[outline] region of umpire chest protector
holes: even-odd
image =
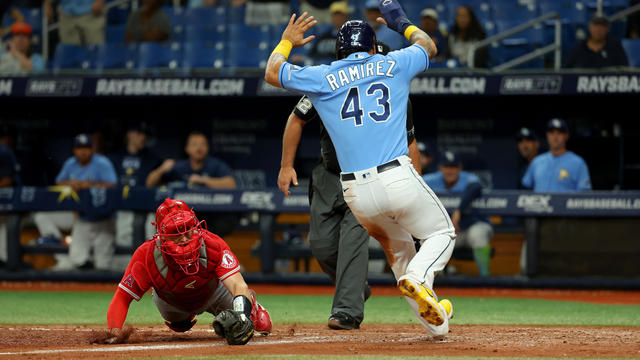
[[[217,250],[208,246],[207,236],[203,234],[204,240],[200,250],[200,257],[198,260],[200,264],[199,270],[196,274],[190,275],[185,274],[177,265],[172,263],[171,259],[166,259],[162,252],[155,246],[149,246],[146,259],[153,288],[155,289],[158,296],[168,303],[178,308],[190,311],[196,310],[204,305],[214,293],[218,285],[219,281],[215,271],[217,264],[211,259],[219,259],[220,255]]]

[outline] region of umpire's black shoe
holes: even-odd
[[[336,330],[348,330],[359,329],[359,323],[350,315],[346,313],[342,312],[337,312],[339,313],[334,314],[329,317],[328,324],[329,328]]]

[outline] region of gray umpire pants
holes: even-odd
[[[327,170],[320,164],[314,168],[312,173],[309,240],[313,255],[317,260],[325,273],[329,276],[336,287],[331,313],[345,312],[361,323],[364,317],[364,293],[368,273],[368,249],[369,235],[354,216],[344,201],[339,176]]]
[[[163,319],[173,323],[183,321],[188,319],[193,315],[198,315],[206,311],[216,316],[217,314],[226,309],[233,309],[233,297],[223,283],[220,281],[214,293],[206,303],[200,308],[190,312],[172,305],[168,303],[158,296],[155,289],[153,289],[152,294],[153,300]]]

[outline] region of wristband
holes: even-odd
[[[284,39],[280,41],[280,42],[273,51],[272,53],[277,53],[281,54],[287,58],[288,58],[293,47],[293,45],[291,41]]]
[[[249,319],[251,318],[251,314],[253,309],[251,301],[245,296],[243,295],[237,295],[233,300],[233,310],[239,312],[244,313]]]
[[[413,25],[410,25],[405,29],[404,34],[405,38],[410,41],[410,38],[413,33],[418,30],[420,30],[417,26]]]

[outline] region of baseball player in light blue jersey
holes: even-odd
[[[534,158],[522,179],[523,187],[530,188],[537,192],[570,192],[591,190],[591,182],[588,168],[585,162],[579,155],[567,150],[566,146],[569,136],[568,126],[564,120],[555,118],[549,121],[547,128],[547,139],[550,150]]]
[[[482,186],[478,177],[474,174],[463,170],[462,162],[456,154],[450,151],[446,151],[440,164],[439,171],[422,176],[424,180],[434,191],[441,193],[460,194],[460,202],[458,206],[451,214],[451,218],[458,234],[455,247],[469,246],[473,251],[473,256],[478,269],[478,273],[482,276],[489,276],[491,252],[490,241],[493,234],[493,229],[487,216],[481,215],[471,206],[472,202],[482,195]]]
[[[449,332],[449,320],[453,313],[451,301],[444,299],[439,302],[432,289],[435,275],[444,268],[452,253],[455,241],[455,230],[445,208],[412,166],[408,153],[406,130],[407,104],[411,79],[428,68],[429,60],[437,51],[431,39],[409,21],[397,0],[380,0],[379,7],[384,17],[377,20],[405,36],[413,45],[384,56],[376,53],[374,31],[366,22],[358,20],[348,21],[339,30],[336,45],[337,60],[328,65],[299,67],[286,62],[292,48],[302,46],[312,40],[314,36],[304,37],[305,32],[316,22],[304,12],[298,20],[293,14],[282,36],[282,40],[272,53],[265,72],[265,80],[273,85],[305,94],[310,98],[334,144],[342,172],[340,177],[345,201],[363,227],[381,243],[399,287],[420,321],[433,338],[442,338]],[[423,243],[417,254],[412,235]]]

